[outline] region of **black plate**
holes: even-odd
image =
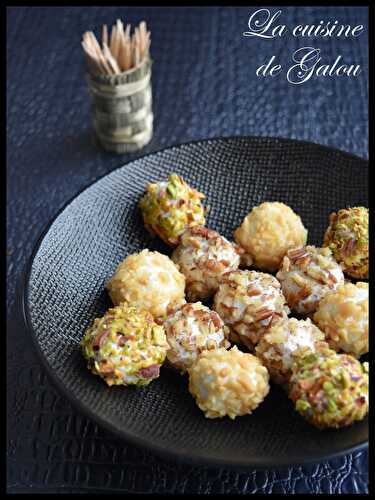
[[[170,250],[158,240],[152,239],[144,229],[137,204],[147,181],[161,180],[174,170],[206,195],[211,208],[207,225],[230,239],[234,230],[253,206],[263,201],[283,201],[292,207],[301,217],[309,232],[309,242],[320,246],[330,212],[347,206],[368,205],[368,161],[340,151],[305,142],[272,138],[237,137],[201,141],[178,146],[145,156],[116,170],[97,181],[69,202],[44,232],[35,249],[26,274],[23,305],[26,323],[45,367],[64,394],[84,413],[128,441],[185,461],[239,467],[270,467],[322,460],[365,447],[368,440],[368,419],[344,429],[320,431],[309,425],[294,411],[290,402],[281,389],[274,387],[262,405],[250,416],[240,417],[233,421],[228,418],[211,420],[204,417],[187,390],[187,379],[165,368],[161,369],[161,377],[143,389],[116,387],[108,388],[101,379],[89,373],[78,349],[78,343],[88,325],[110,305],[103,286],[118,264],[127,254],[148,248],[170,254]]]

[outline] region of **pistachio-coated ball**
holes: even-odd
[[[146,186],[146,192],[139,202],[139,206],[142,212],[144,222],[147,229],[152,233],[160,237],[164,242],[173,247],[178,245],[181,234],[188,228],[198,225],[205,225],[205,210],[202,204],[205,195],[190,187],[181,176],[174,173],[169,176],[168,180],[155,183],[151,183]]]
[[[332,350],[327,350],[308,355],[296,362],[290,382],[289,389],[289,396],[295,404],[296,410],[310,423],[319,428],[337,428],[347,426],[364,418],[368,411],[368,364],[359,362],[356,358],[346,354],[338,354]]]
[[[325,233],[323,246],[328,246],[331,250],[335,258],[349,277],[360,279],[368,279],[369,269],[369,255],[368,208],[362,207],[354,207],[339,210],[337,213],[332,213],[329,218],[329,226]]]
[[[125,303],[110,309],[100,318],[95,319],[93,323],[87,330],[80,344],[84,356],[88,363],[88,367],[93,373],[102,377],[108,385],[134,385],[141,386],[148,385],[151,381],[159,376],[159,369],[165,359],[168,346],[163,327],[156,324],[151,314],[143,310],[138,309]]]

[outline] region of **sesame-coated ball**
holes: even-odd
[[[369,255],[368,208],[362,207],[352,207],[354,208],[341,209],[336,213],[332,213],[329,218],[329,226],[325,233],[323,246],[328,246],[333,253],[334,257],[341,265],[345,273],[352,278],[363,279],[368,279],[369,267]]]
[[[273,272],[279,268],[282,259],[288,250],[293,247],[305,245],[307,240],[307,231],[303,225],[300,217],[288,206],[280,202],[264,202],[258,206],[254,207],[248,215],[244,219],[240,227],[235,230],[234,237],[235,241],[246,251],[242,259],[245,265],[253,265],[262,270]]]
[[[296,410],[309,422],[319,428],[337,428],[350,425],[355,421],[362,420],[368,412],[368,364],[360,362],[352,356],[345,354],[338,354],[332,350],[327,350],[308,355],[298,360],[294,366],[289,388],[289,396],[295,404]]]
[[[230,271],[237,269],[240,263],[240,257],[241,249],[236,245],[231,243],[225,238],[221,236],[217,232],[202,226],[196,226],[185,231],[181,237],[180,245],[173,252],[172,259],[186,278],[186,293],[189,300],[193,302],[197,300],[203,300],[212,296],[218,288],[221,279],[224,274]]]
[[[88,328],[80,344],[84,356],[88,362],[88,368],[95,374],[103,378],[108,385],[133,385],[142,386],[146,385],[159,376],[159,369],[165,359],[168,346],[163,327],[156,324],[151,314],[124,303],[116,307],[109,309],[103,317],[95,319],[93,324]]]
[[[189,390],[196,402],[207,418],[216,418],[228,416],[232,419],[247,414],[251,414],[253,410],[259,406],[269,392],[269,378],[267,370],[256,357],[251,354],[240,352],[235,345],[230,351],[223,348],[203,352],[195,363],[188,369],[189,377]]]
[[[177,311],[168,317],[163,325],[165,329],[167,340],[170,347],[167,353],[167,358],[170,364],[182,372],[186,371],[196,360],[198,356],[202,351],[216,349],[222,347],[228,348],[231,345],[227,339],[229,331],[217,313],[211,310],[199,302],[185,304]]]
[[[168,181],[163,181],[156,183],[151,183],[146,186],[146,193],[141,199],[139,204],[143,217],[146,228],[153,234],[157,235],[166,243],[171,246],[177,246],[180,236],[188,227],[205,224],[205,210],[200,201],[206,197],[201,193],[189,186],[181,176],[174,173],[169,176]]]
[[[268,331],[271,326],[287,318],[289,311],[278,280],[271,275],[255,271],[237,270],[224,275],[218,290],[215,295],[213,308],[231,329],[231,339],[236,342],[240,342],[252,351],[264,333]]]
[[[314,320],[321,330],[325,332],[326,338],[331,348],[337,351],[341,350],[358,357],[368,352],[369,348],[368,329],[369,322],[368,313],[369,302],[368,301],[368,284],[363,282],[358,282],[354,284],[348,282],[341,285],[334,291],[328,294],[320,301],[319,306],[314,315]]]
[[[165,255],[145,249],[139,253],[129,255],[118,267],[116,271],[107,284],[107,288],[112,301],[116,306],[124,301],[150,312],[156,319],[163,318],[170,312],[176,309],[185,302],[184,294],[185,284],[185,278],[178,270],[173,262]]]
[[[277,324],[270,329],[260,340],[256,348],[256,354],[264,365],[268,370],[272,381],[279,384],[287,384],[292,374],[292,367],[296,360],[310,352],[315,353],[318,349],[328,348],[328,344],[325,341],[324,333],[312,323],[310,319],[304,320],[298,320],[295,318],[291,318],[283,322]]]
[[[317,309],[319,302],[328,292],[337,288],[340,284],[344,283],[344,276],[341,268],[334,259],[331,252],[328,248],[317,248],[313,246],[306,246],[289,250],[283,260],[281,267],[276,276],[281,284],[282,290],[289,306],[294,312],[303,315],[308,315],[313,313]]]

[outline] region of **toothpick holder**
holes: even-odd
[[[151,140],[153,133],[152,95],[151,78],[151,59],[147,58],[136,67],[116,75],[109,75],[95,74],[88,66],[86,75],[89,92],[91,96],[93,125],[100,144],[107,150],[121,154],[140,150]]]

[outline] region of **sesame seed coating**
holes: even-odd
[[[197,404],[207,418],[217,418],[228,416],[232,419],[242,415],[251,414],[253,410],[259,406],[269,392],[269,378],[267,370],[255,356],[239,351],[235,345],[229,351],[224,348],[202,352],[196,362],[188,369],[189,377],[189,390],[195,399]]]
[[[170,312],[176,309],[185,302],[185,278],[178,270],[169,257],[158,252],[152,252],[146,249],[141,252],[130,255],[119,265],[116,271],[107,284],[107,288],[112,301],[116,306],[124,301],[150,312],[156,319],[163,318]]]
[[[314,320],[321,329],[325,332],[327,341],[332,349],[337,351],[341,350],[358,357],[368,352],[369,348],[368,329],[369,322],[368,315],[368,309],[369,305],[368,298],[368,284],[363,282],[358,282],[355,284],[347,283],[341,285],[335,290],[329,293],[320,301],[319,306],[314,315]]]
[[[260,340],[256,348],[256,354],[268,370],[272,381],[279,384],[287,384],[292,374],[292,368],[295,361],[308,353],[313,353],[320,349],[327,349],[328,345],[325,341],[324,333],[312,323],[310,319],[304,320],[298,320],[295,318],[290,318],[282,322],[277,324],[270,329]]]
[[[253,208],[250,213],[246,216],[239,228],[237,228],[234,234],[234,239],[246,252],[243,258],[244,265],[253,265],[259,269],[272,272],[278,269],[282,259],[289,249],[298,246],[305,245],[307,240],[307,231],[303,225],[300,217],[288,206],[280,202],[265,202]]]

